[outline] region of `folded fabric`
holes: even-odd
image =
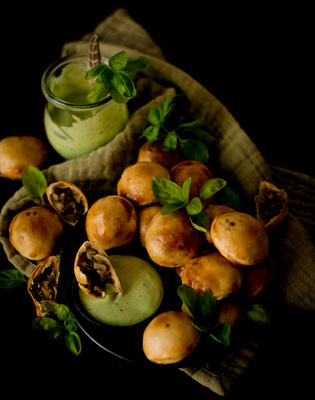
[[[277,249],[275,262],[277,266],[277,279],[279,283],[279,300],[286,305],[298,309],[315,310],[315,248],[307,228],[315,225],[315,180],[311,177],[274,166],[267,165],[259,151],[227,109],[205,88],[186,73],[165,60],[162,51],[143,28],[129,17],[125,10],[119,9],[94,28],[101,40],[101,53],[108,58],[124,48],[130,57],[146,54],[151,59],[146,71],[149,78],[150,98],[135,110],[125,128],[112,142],[85,156],[49,167],[45,172],[48,182],[56,180],[65,180],[75,183],[87,193],[97,193],[103,195],[115,192],[117,180],[125,167],[135,161],[136,150],[139,143],[138,139],[150,108],[155,104],[162,104],[165,99],[175,93],[175,87],[185,93],[189,102],[191,114],[197,119],[206,109],[205,127],[217,137],[217,143],[211,148],[222,173],[236,185],[250,204],[252,204],[260,181],[267,180],[286,190],[290,200],[290,211],[277,235]],[[209,358],[200,365],[181,369],[198,382],[220,395],[226,394],[235,380],[242,375],[249,365],[261,343],[262,337],[253,335],[222,352],[213,356],[209,354]],[[34,264],[17,253],[8,240],[8,226],[13,215],[32,201],[21,187],[3,207],[0,217],[0,239],[10,262],[27,276],[33,271]],[[91,33],[87,33],[80,41],[65,44],[62,50],[62,55],[68,55],[87,52],[88,43]],[[155,79],[171,83],[165,86],[156,84]]]

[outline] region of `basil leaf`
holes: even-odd
[[[198,140],[189,138],[190,139],[185,139],[180,141],[180,149],[185,159],[194,160],[199,161],[205,164],[208,162],[209,158],[209,153],[207,148],[203,143]]]
[[[249,319],[254,322],[260,324],[266,324],[270,323],[270,319],[269,315],[266,310],[262,305],[258,304],[253,304],[250,309],[247,310],[246,314]]]
[[[148,128],[147,126],[143,132],[143,134],[146,138],[149,143],[151,143],[159,138],[159,126],[149,125]]]
[[[190,202],[189,201],[190,188],[191,182],[191,176],[184,181],[184,182],[182,186],[182,191],[185,202],[186,203]]]
[[[230,325],[226,323],[222,323],[211,332],[209,334],[214,340],[220,343],[228,346],[229,344],[230,346],[230,337],[231,329]]]
[[[121,70],[126,67],[128,60],[128,56],[126,52],[124,51],[122,51],[110,57],[109,62],[110,67],[114,70],[117,71]]]
[[[164,118],[167,115],[174,105],[177,99],[180,95],[175,95],[166,99],[162,107]]]
[[[177,147],[177,135],[175,131],[172,131],[168,132],[163,144],[163,150],[169,150],[171,151],[176,149]]]
[[[191,323],[196,329],[204,333],[209,333],[209,329],[206,325],[201,322],[197,320],[192,320]]]
[[[120,94],[114,85],[110,81],[110,90],[111,96],[114,101],[118,103],[125,103],[130,99]]]
[[[212,143],[217,141],[217,139],[209,133],[204,130],[204,129],[198,127],[194,127],[184,132],[189,132],[193,134],[193,135],[197,137],[197,139],[204,143],[207,146],[211,144]]]
[[[224,180],[220,178],[214,178],[205,182],[202,186],[200,192],[200,197],[204,200],[209,198],[224,187],[226,187],[225,186],[227,182]]]
[[[56,312],[57,317],[62,321],[72,321],[73,319],[71,314],[67,306],[63,304],[58,304],[58,306]]]
[[[199,214],[195,215],[190,215],[189,218],[194,228],[202,232],[208,232],[210,227],[210,222],[208,214],[203,210]]]
[[[218,303],[214,296],[212,294],[209,290],[206,290],[200,298],[200,306],[201,312],[204,318],[208,319],[213,315]]]
[[[33,320],[32,325],[34,328],[47,331],[52,331],[57,329],[61,329],[59,328],[62,327],[55,319],[48,317],[38,317]]]
[[[22,174],[21,178],[24,189],[30,197],[38,197],[42,199],[44,194],[47,187],[47,181],[45,175],[36,167],[31,165],[24,168]]]
[[[202,116],[198,119],[194,121],[183,123],[178,127],[181,128],[193,128],[199,126],[203,123],[205,119],[206,113],[205,111]]]
[[[63,336],[64,330],[63,332],[63,327],[61,327],[56,329],[51,332],[50,331],[49,337],[50,339],[57,340],[61,339]]]
[[[241,208],[239,195],[233,190],[230,187],[226,186],[216,194],[215,202],[218,204],[222,204],[228,206],[237,211],[239,211]]]
[[[118,92],[121,95],[128,98],[131,98],[136,96],[136,90],[134,84],[134,83],[130,77],[126,74],[122,72],[115,72],[113,77],[112,80],[112,84]]]
[[[190,202],[190,203],[186,205],[186,210],[189,215],[195,215],[199,214],[202,210],[203,207],[201,201],[198,197],[194,197]]]
[[[160,106],[155,106],[149,110],[147,118],[148,122],[150,122],[152,125],[159,126],[163,120],[163,112]]]
[[[92,68],[86,72],[85,79],[87,79],[89,80],[94,78],[98,76],[104,69],[108,69],[108,67],[103,64],[100,64]]]
[[[185,201],[182,190],[176,183],[164,178],[160,177],[154,177],[152,180],[152,190],[158,202],[164,206],[173,205],[177,205],[181,202],[185,206]]]
[[[70,351],[75,355],[79,355],[81,353],[82,347],[81,340],[79,336],[76,332],[70,331],[69,333],[68,331],[65,337],[65,342]]]
[[[26,281],[23,274],[18,270],[16,269],[4,269],[0,270],[0,288],[6,289],[9,288],[14,288],[18,286],[22,283]]]
[[[127,73],[129,76],[133,75],[137,73],[141,70],[145,68],[146,66],[150,61],[147,57],[143,56],[141,56],[137,58],[132,58],[128,59],[128,61],[126,65],[123,69],[123,72]]]
[[[177,293],[180,298],[185,306],[188,313],[191,317],[196,318],[198,317],[198,308],[197,310],[199,300],[199,296],[195,290],[191,287],[185,284],[181,284],[177,289]]]
[[[94,103],[103,99],[108,96],[108,95],[110,91],[110,82],[108,81],[101,81],[96,80],[94,83],[93,87],[89,93],[88,92],[87,98],[88,102],[93,103]]]
[[[162,215],[166,215],[176,211],[184,206],[184,203],[179,201],[178,203],[171,204],[163,206],[160,212]]]

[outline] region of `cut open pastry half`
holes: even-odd
[[[65,222],[71,225],[76,225],[81,216],[85,214],[88,210],[88,203],[86,197],[80,188],[73,184],[69,182],[61,181],[51,183],[46,190],[47,199],[52,207]]]
[[[267,228],[277,227],[281,224],[286,215],[288,211],[288,198],[287,194],[284,190],[277,187],[269,182],[265,181],[261,181],[258,187],[258,194],[255,196],[256,212],[257,219]]]
[[[117,274],[106,253],[97,243],[90,241],[85,241],[81,246],[77,252],[74,264],[74,271],[76,279],[81,290],[89,296],[97,299],[104,298],[106,294],[106,284],[112,284],[117,293],[123,293],[123,289]]]
[[[27,289],[32,299],[37,317],[43,317],[47,314],[42,305],[42,301],[50,301],[54,302],[57,296],[57,288],[60,274],[59,265],[60,261],[58,257],[53,255],[48,257],[39,263],[34,269],[31,275],[28,280]]]

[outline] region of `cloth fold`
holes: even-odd
[[[160,104],[178,89],[185,93],[189,102],[191,114],[197,119],[206,109],[205,127],[215,135],[218,139],[212,150],[223,174],[235,182],[249,202],[253,202],[260,180],[267,180],[286,190],[289,197],[289,213],[276,236],[277,254],[276,258],[279,299],[287,306],[303,310],[315,310],[315,248],[308,229],[315,226],[315,180],[310,176],[267,164],[254,144],[228,110],[205,88],[183,71],[167,62],[161,49],[151,38],[147,31],[131,18],[124,9],[118,9],[96,27],[93,33],[98,33],[101,41],[101,53],[108,57],[123,49],[132,57],[143,54],[148,55],[151,61],[147,68],[148,86],[151,90],[149,99],[133,112],[126,127],[112,142],[88,155],[49,167],[45,172],[48,182],[62,179],[75,183],[88,193],[97,193],[103,195],[115,192],[117,180],[124,168],[135,160],[135,155],[139,137],[149,109],[155,104]],[[181,370],[197,381],[219,395],[226,395],[236,379],[240,377],[249,366],[261,344],[262,338],[254,334],[231,346],[221,354],[211,355],[199,365]],[[22,188],[4,205],[0,215],[0,239],[10,262],[28,277],[34,267],[33,263],[25,259],[14,250],[8,239],[8,228],[10,220],[16,212],[27,205],[31,200]],[[66,43],[62,50],[62,56],[86,52],[92,32],[86,34],[80,41]],[[157,85],[155,80],[169,82],[169,86]]]

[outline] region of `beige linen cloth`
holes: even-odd
[[[280,230],[276,260],[280,299],[286,306],[301,310],[315,310],[315,248],[309,233],[315,227],[315,180],[310,176],[266,164],[259,151],[227,109],[206,89],[186,73],[166,61],[161,50],[146,31],[126,13],[125,9],[118,9],[95,28],[94,32],[100,35],[102,55],[108,57],[125,48],[130,57],[146,54],[151,61],[147,68],[148,76],[170,82],[169,88],[153,82],[144,80],[141,84],[145,87],[139,93],[149,92],[148,101],[140,101],[140,107],[132,114],[126,127],[112,142],[88,155],[49,167],[45,172],[48,182],[63,180],[75,183],[87,193],[95,192],[104,195],[115,192],[117,180],[124,168],[135,161],[138,139],[150,108],[155,104],[162,104],[165,98],[173,94],[175,86],[185,93],[191,105],[191,113],[196,119],[206,110],[205,127],[219,139],[215,145],[216,157],[223,173],[237,182],[249,202],[253,202],[259,181],[267,180],[286,190],[289,196],[289,212]],[[199,366],[181,369],[198,382],[220,395],[226,395],[233,383],[247,369],[259,346],[259,341],[254,336],[252,340],[232,346],[218,357],[211,358]],[[22,188],[3,206],[0,218],[0,238],[9,261],[28,277],[35,266],[16,252],[8,241],[8,226],[13,215],[31,201]],[[70,55],[76,53],[87,53],[88,40],[92,33],[88,33],[78,42],[65,43],[61,55]]]

